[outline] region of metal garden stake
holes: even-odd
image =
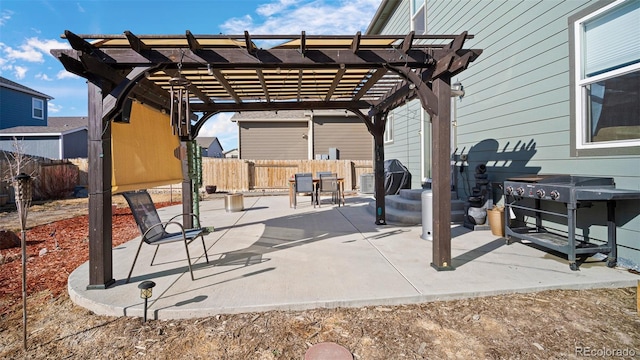
[[[26,224],[29,206],[30,206],[32,198],[32,177],[24,173],[21,173],[15,177],[13,184],[14,188],[16,205],[21,228],[22,274],[22,287],[23,309],[23,346],[26,351],[27,348],[27,304],[26,281]]]

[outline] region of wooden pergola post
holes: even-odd
[[[112,195],[111,191],[112,171],[111,128],[109,119],[103,118],[103,103],[105,90],[101,86],[101,82],[95,83],[89,80],[88,85],[88,158],[89,164],[88,168],[89,194],[89,264],[90,268],[88,289],[104,289],[115,283],[113,276],[112,253]]]
[[[374,189],[376,206],[375,213],[375,223],[378,225],[386,225],[385,197],[386,195],[385,187],[384,164],[385,157],[384,152],[384,133],[387,113],[377,113],[373,118],[372,134],[374,138]]]
[[[451,99],[450,76],[443,75],[434,80],[432,87],[437,99],[437,113],[432,119],[432,166],[433,180],[432,184],[433,198],[433,258],[431,266],[438,270],[453,270],[451,262],[451,175],[450,170],[451,166],[450,141],[450,107]]]

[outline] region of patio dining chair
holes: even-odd
[[[126,281],[127,284],[131,277],[132,273],[143,243],[156,246],[156,248],[150,264],[152,267],[160,245],[178,242],[183,242],[185,247],[189,270],[191,275],[191,279],[195,280],[193,273],[192,265],[188,245],[196,239],[201,237],[206,262],[209,263],[208,255],[204,241],[204,236],[207,232],[206,228],[185,229],[183,225],[175,220],[185,214],[179,214],[164,222],[161,221],[155,206],[149,194],[146,190],[127,192],[122,194],[128,203],[142,236],[134,259]],[[201,225],[200,221],[197,215],[193,214],[187,214],[195,218],[195,224]],[[168,231],[169,226],[173,232]]]
[[[312,173],[298,173],[294,175],[295,182],[294,183],[294,192],[293,197],[294,209],[297,208],[297,197],[298,193],[311,193],[311,203],[315,206],[315,192],[313,180]]]
[[[338,206],[340,206],[339,192],[340,192],[337,175],[336,173],[331,173],[327,174],[322,174],[320,175],[318,191],[317,198],[319,208],[321,204],[321,199],[320,195],[323,193],[331,193],[332,197],[332,203],[338,203]]]

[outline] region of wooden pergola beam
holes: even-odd
[[[349,108],[368,109],[372,107],[372,103],[365,101],[359,101],[355,102],[347,101],[331,101],[327,102],[319,100],[314,101],[307,101],[301,102],[287,101],[279,102],[273,101],[269,102],[263,101],[236,103],[225,103],[205,104],[195,103],[191,104],[191,110],[195,112],[210,112],[212,111],[227,112],[258,111],[271,110],[306,110],[310,109],[335,110],[341,110]]]
[[[124,33],[128,40],[131,48],[138,53],[142,53],[143,51],[147,51],[151,50],[151,47],[143,43],[143,41],[132,33],[132,32],[127,30]]]
[[[252,40],[252,38],[249,32],[248,31],[244,31],[244,36],[246,51],[250,54],[254,56],[255,56],[257,50]]]
[[[240,98],[235,90],[229,83],[226,79],[224,75],[217,69],[212,69],[213,74],[218,82],[223,86],[228,93],[235,101],[238,104],[242,103],[242,99]]]
[[[300,38],[300,42],[299,53],[303,55],[301,56],[305,56],[307,50],[306,45],[306,32],[302,30]]]
[[[197,52],[203,49],[203,48],[194,35],[188,30],[187,29],[185,35],[188,43],[189,49],[194,52]]]
[[[105,55],[99,58],[105,63],[116,67],[122,64],[142,65],[174,63],[171,59],[182,59],[182,64],[185,69],[189,68],[200,67],[208,63],[220,70],[229,69],[275,69],[284,65],[293,68],[338,68],[343,65],[353,69],[362,69],[381,68],[388,64],[394,66],[408,66],[414,68],[421,68],[433,61],[448,55],[450,51],[440,49],[412,48],[405,54],[385,49],[369,49],[355,53],[349,50],[323,49],[307,49],[304,56],[300,56],[299,49],[256,49],[255,56],[247,56],[247,51],[243,48],[207,48],[196,51],[186,48],[155,48],[151,51],[139,53],[130,48],[85,48],[81,49],[59,50],[68,56],[78,59],[81,53],[91,54],[97,51]]]
[[[411,31],[403,40],[400,46],[401,51],[406,54],[411,48],[412,47],[415,35],[415,31]]]
[[[257,68],[256,72],[258,76],[263,92],[266,102],[270,102],[270,96],[269,89],[265,80],[265,78],[262,70]]]
[[[360,45],[362,36],[360,31],[358,31],[354,37],[351,46],[351,50],[354,54],[357,53],[360,49]]]
[[[189,92],[193,94],[204,103],[212,103],[212,100],[205,94],[195,85],[192,83],[188,85],[188,88]],[[164,69],[164,72],[168,75],[172,77],[178,77],[180,74],[178,70],[170,69]]]
[[[333,80],[330,88],[325,97],[325,102],[328,102],[331,98],[335,90],[339,84],[346,70],[345,68],[341,68],[336,74]]]
[[[376,83],[380,79],[389,71],[385,68],[376,69],[369,79],[365,82],[359,90],[353,97],[354,100],[358,100],[362,98],[366,92],[372,88]]]

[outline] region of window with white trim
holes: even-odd
[[[575,129],[575,149],[601,149],[635,147],[640,146],[640,25],[640,0],[617,0],[576,20],[573,24],[574,59],[573,72],[575,88],[573,88]]]
[[[38,119],[43,119],[44,117],[44,101],[41,99],[36,98],[32,98],[32,117]]]
[[[411,28],[416,34],[421,35],[426,34],[427,29],[426,26],[427,22],[426,11],[426,0],[411,0],[411,22],[412,26]]]
[[[386,120],[385,127],[384,135],[383,140],[384,138],[384,143],[389,143],[393,142],[393,136],[394,118],[393,113],[389,113]]]

